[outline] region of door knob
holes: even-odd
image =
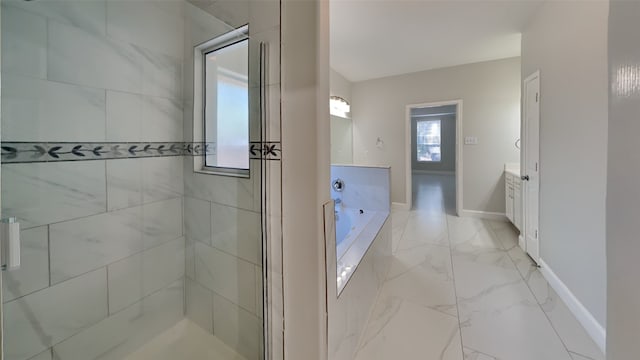
[[[530,179],[528,175],[523,175],[522,177],[521,175],[521,180],[525,181],[529,181]]]

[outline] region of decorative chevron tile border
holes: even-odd
[[[250,151],[250,159],[280,160],[281,160],[282,151],[280,142],[250,142],[249,153]]]
[[[190,142],[88,142],[84,143],[74,142],[1,142],[1,163],[10,163],[52,162],[61,161],[79,161],[154,157],[183,156],[197,156],[212,155],[216,153],[216,143]],[[280,142],[250,142],[250,159],[281,160]]]

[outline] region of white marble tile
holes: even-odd
[[[180,59],[183,53],[184,21],[182,2],[172,1],[106,1],[107,7],[107,35],[116,39],[148,48]]]
[[[52,360],[52,357],[51,350],[49,349],[39,354],[34,357],[33,357],[28,360]]]
[[[569,351],[589,358],[595,360],[604,360],[605,357],[573,314],[551,286],[546,281],[538,270],[537,273],[531,275],[529,282],[530,287],[550,321],[553,327],[558,334]]]
[[[14,299],[31,293],[49,286],[48,228],[44,226],[20,231],[21,241],[21,261],[20,268],[16,270],[6,271],[2,271],[3,298],[3,302],[7,302]]]
[[[213,292],[194,281],[187,278],[186,283],[186,317],[208,332],[213,334]]]
[[[65,339],[96,323],[107,316],[107,282],[106,269],[97,270],[13,301],[4,305],[4,313],[5,329],[4,333],[5,349],[5,355],[8,360],[27,359],[42,352],[52,345]]]
[[[464,356],[464,360],[498,360],[494,357],[486,354],[484,354],[478,351],[465,347],[463,348]]]
[[[51,280],[53,284],[57,283],[124,258],[143,249],[141,230],[141,209],[137,207],[128,209],[115,211],[50,225],[50,250]]]
[[[433,217],[423,213],[421,216],[410,216],[407,220],[402,237],[399,242],[397,247],[397,251],[404,250],[409,250],[417,246],[421,246],[425,244],[429,244],[445,246],[449,246],[448,232],[446,219],[444,217],[438,216]]]
[[[179,197],[183,195],[183,156],[177,156],[175,157],[162,157],[141,159],[143,174],[143,202],[147,203]]]
[[[2,84],[2,93],[3,139],[14,141],[105,141],[105,94],[104,90],[64,84],[17,75],[3,73]]]
[[[184,197],[184,216],[185,236],[191,240],[201,242],[208,245],[211,245],[211,203],[207,201],[188,197]]]
[[[144,251],[112,264],[108,266],[109,276],[109,309],[112,314],[167,286],[184,276],[185,268],[185,245],[183,237]]]
[[[143,71],[144,65],[139,51],[132,45],[113,39],[83,31],[77,28],[49,21],[48,28],[49,38],[48,75],[49,79],[62,82],[106,89],[142,93],[143,85]]]
[[[574,360],[594,360],[594,359],[583,356],[572,352],[570,352],[571,358]]]
[[[139,46],[133,46],[137,54],[138,61],[142,66],[142,84],[141,93],[143,94],[179,100],[182,98],[182,63],[181,59],[155,52]]]
[[[50,22],[60,23],[75,27],[91,33],[104,35],[106,30],[105,20],[106,16],[106,9],[104,0],[94,0],[72,1],[65,0],[57,1],[45,1],[27,2],[19,0],[8,0],[2,3],[13,7],[17,7],[32,13],[47,17]]]
[[[262,321],[253,314],[246,311],[225,298],[214,293],[213,301],[214,331],[215,336],[219,338],[226,344],[234,349],[248,360],[259,360],[261,357],[259,351],[262,338]]]
[[[211,203],[211,230],[212,246],[217,248],[223,251],[255,264],[261,264],[261,229],[260,214],[227,206]]]
[[[107,198],[108,210],[113,210],[122,209],[135,206],[142,204],[142,176],[143,176],[140,159],[116,159],[106,161],[107,187]]]
[[[162,245],[146,250],[142,253],[143,289],[143,294],[146,296],[155,292],[160,289],[168,286],[177,280],[184,278],[185,270],[185,242],[184,238],[179,238]]]
[[[142,259],[142,253],[139,253],[108,265],[109,307],[109,313],[112,315],[140,300],[143,296]]]
[[[194,46],[215,38],[234,29],[234,27],[215,17],[202,9],[187,2],[185,6],[185,16],[186,16],[188,36],[191,40],[189,45]]]
[[[248,23],[250,19],[249,14],[250,1],[212,1],[206,8],[210,14],[215,14],[216,17],[235,28],[236,28]]]
[[[195,270],[195,241],[191,240],[187,237],[185,240],[186,244],[185,253],[185,276],[190,279],[196,281]]]
[[[464,344],[475,350],[502,359],[569,359],[566,349],[553,330],[550,323],[504,250],[486,249],[478,249],[473,253],[465,252],[453,254],[453,262],[460,320]]]
[[[144,248],[147,249],[175,239],[183,235],[182,202],[182,198],[178,197],[172,199],[145,204],[142,208],[143,215],[143,238]]]
[[[258,193],[254,193],[254,178],[249,179],[219,176],[212,176],[208,174],[197,173],[193,171],[193,162],[185,159],[184,186],[185,195],[194,198],[206,200],[219,204],[232,206],[248,210],[254,210],[255,206],[254,199],[254,195],[260,197]]]
[[[458,320],[454,317],[395,297],[381,297],[372,314],[370,322],[361,342],[361,346],[355,360],[420,359],[431,359],[458,360],[462,359],[462,348],[458,324]]]
[[[126,141],[139,142],[148,142],[183,141],[183,110],[182,101],[152,96],[107,90],[106,95],[106,132],[107,140],[118,142]]]
[[[183,318],[183,306],[184,288],[183,281],[179,280],[168,287],[151,295],[102,321],[54,346],[53,353],[56,360],[98,359],[109,360],[120,360],[164,330],[170,327]]]
[[[457,317],[456,299],[450,253],[447,247],[423,245],[409,250],[400,250],[395,255],[384,286],[381,293],[385,296],[395,296],[412,302]]]
[[[106,90],[106,137],[107,141],[122,142],[139,142],[143,141],[142,120],[145,116],[145,109],[143,105],[143,96],[136,94],[110,90]]]
[[[187,319],[183,319],[173,326],[143,345],[142,347],[121,360],[201,360],[205,359],[226,360],[246,360],[232,349],[211,333],[206,331]]]
[[[504,249],[501,243],[497,238],[488,224],[485,220],[475,218],[451,216],[449,215],[447,218],[451,246],[460,251],[473,251],[477,248]]]
[[[255,274],[254,265],[250,263],[206,245],[200,243],[196,243],[196,280],[201,284],[230,300],[252,313],[255,313]]]
[[[106,211],[105,176],[105,164],[100,161],[79,162],[34,163],[24,164],[2,164],[2,212],[19,218],[22,229],[26,228],[68,220]]]
[[[47,36],[46,19],[45,17],[33,14],[12,6],[6,6],[3,2],[2,11],[2,71],[4,76],[9,73],[29,76],[42,79],[46,79],[47,60]],[[6,89],[5,84],[2,89]]]
[[[503,227],[497,227],[497,228],[492,225],[491,226],[493,232],[500,242],[502,244],[503,248],[509,250],[515,247],[518,247],[518,239],[519,233],[517,229],[509,223],[502,223],[505,224]]]

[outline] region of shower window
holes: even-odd
[[[437,162],[441,161],[441,120],[422,120],[417,122],[417,137],[416,141],[417,151],[417,160],[420,162]]]
[[[201,49],[202,72],[203,120],[203,138],[208,148],[202,166],[202,170],[221,174],[243,176],[249,176],[249,126],[248,51],[249,41],[246,35],[248,28],[244,27],[212,40]]]

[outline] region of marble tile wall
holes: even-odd
[[[6,359],[118,359],[184,317],[186,242],[183,229],[184,164],[181,156],[87,161],[2,164],[2,214],[18,217],[22,228],[23,249],[22,266],[18,271],[3,272]],[[161,2],[79,1],[45,1],[31,2],[8,0],[2,3],[2,140],[8,142],[183,142],[183,67],[184,3],[180,1]],[[252,265],[250,273],[253,279],[256,271]]]
[[[11,341],[7,347],[7,359],[119,359],[186,315],[248,359],[260,359],[264,350],[263,331],[262,211],[269,210],[268,229],[276,259],[280,259],[280,162],[273,160],[264,174],[261,160],[251,160],[251,178],[242,179],[194,173],[191,158],[178,156],[87,161],[2,164],[2,213],[18,217],[23,229],[23,264],[19,271],[3,274],[4,307]],[[192,46],[250,21],[251,25],[251,53],[258,54],[259,42],[267,42],[266,109],[268,126],[252,125],[252,140],[280,142],[280,86],[279,1],[199,3],[200,8],[181,1],[38,1],[7,0],[2,2],[2,140],[33,142],[193,142]],[[281,259],[272,264],[270,286],[275,289],[273,308],[274,324],[282,324]],[[262,174],[270,178],[267,204],[262,200]],[[282,345],[282,329],[275,326],[274,343]],[[258,73],[258,56],[250,64],[253,73]],[[260,84],[252,78],[250,91],[257,92]],[[259,108],[251,107],[253,118],[259,119]],[[283,349],[272,348],[276,360]],[[224,18],[228,25],[208,13]]]

